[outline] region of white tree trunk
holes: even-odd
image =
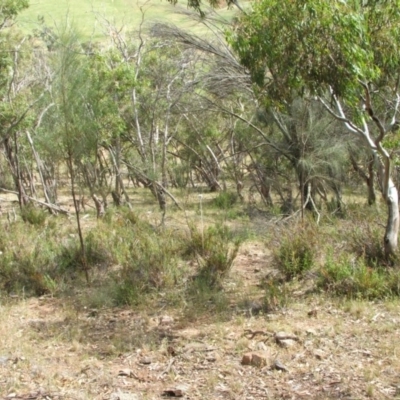
[[[391,178],[389,182],[388,195],[386,199],[385,198],[388,209],[388,217],[384,239],[384,243],[385,253],[387,257],[390,257],[396,253],[398,243],[399,219],[398,191]]]
[[[378,172],[378,177],[383,197],[387,205],[388,211],[388,216],[384,238],[384,248],[386,257],[389,261],[395,254],[398,246],[399,216],[398,191],[391,178],[391,160],[389,152],[383,147],[382,142],[386,135],[397,123],[396,118],[400,104],[400,94],[396,94],[396,99],[391,122],[386,126],[375,114],[372,107],[369,87],[366,83],[361,83],[365,90],[364,109],[378,130],[378,136],[373,140],[370,134],[369,127],[364,117],[362,117],[362,128],[347,118],[339,101],[331,90],[331,94],[336,106],[337,111],[333,110],[330,105],[321,96],[319,99],[331,115],[344,123],[347,129],[363,139],[366,146],[372,153]]]

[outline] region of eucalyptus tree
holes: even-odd
[[[287,1],[263,0],[255,4],[251,13],[240,17],[236,26],[229,35],[229,39],[244,66],[248,69],[266,107],[276,110],[283,109],[296,96],[317,98],[331,115],[343,123],[347,130],[361,139],[366,152],[372,154],[376,163],[382,194],[388,209],[388,218],[384,239],[385,252],[388,257],[395,253],[397,247],[399,223],[398,192],[391,178],[391,161],[389,152],[384,146],[384,140],[397,126],[396,120],[400,97],[398,88],[400,59],[398,44],[400,39],[400,2],[384,0],[321,1],[313,0]]]
[[[193,146],[196,142],[207,143],[211,138],[222,151],[215,152],[219,157],[219,165],[226,165],[228,170],[233,171],[233,176],[239,189],[243,186],[245,159],[250,160],[247,167],[256,188],[268,205],[272,204],[271,192],[275,191],[281,198],[284,208],[292,203],[290,207],[294,209],[292,187],[298,187],[301,199],[301,207],[316,208],[312,196],[324,187],[334,191],[339,204],[341,204],[340,182],[343,160],[343,154],[347,153],[343,140],[335,146],[327,144],[337,133],[338,129],[332,118],[323,113],[321,105],[312,100],[304,100],[299,96],[295,97],[284,107],[274,109],[265,106],[263,98],[253,85],[249,71],[241,65],[238,58],[219,31],[210,27],[211,37],[198,36],[169,25],[159,25],[153,29],[161,37],[176,41],[185,49],[194,49],[199,56],[201,67],[196,78],[193,82],[193,90],[203,105],[202,116],[197,120],[192,117],[194,135],[189,142],[191,147],[199,155],[203,154]],[[214,124],[214,134],[210,136],[208,128]],[[228,129],[228,135],[224,135],[224,124]],[[211,125],[205,121],[219,121]],[[231,121],[227,125],[221,121]],[[230,145],[224,148],[224,143]]]
[[[193,53],[183,52],[173,43],[162,39],[156,40],[145,35],[140,24],[139,32],[126,32],[105,21],[107,29],[110,33],[111,46],[105,58],[106,67],[111,79],[110,94],[113,98],[118,115],[119,127],[120,162],[135,181],[150,189],[157,200],[161,210],[165,213],[167,195],[177,204],[168,188],[171,178],[171,170],[169,166],[169,148],[172,140],[177,134],[185,118],[178,108],[183,102],[190,103],[187,99],[191,95],[186,82],[193,80]]]

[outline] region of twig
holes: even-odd
[[[167,368],[158,375],[158,379],[160,379],[164,376],[162,375],[169,373],[170,370],[172,366],[175,361],[175,358],[171,358],[167,367]]]
[[[244,333],[244,336],[248,337],[249,339],[253,339],[256,335],[271,336],[272,336],[272,334],[268,332],[260,330],[254,331],[253,331],[250,329],[246,329]]]

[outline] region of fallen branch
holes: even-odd
[[[47,203],[43,201],[37,199],[30,196],[26,196],[28,199],[52,210],[66,215],[70,212],[56,205]],[[17,195],[18,197],[18,192],[9,190],[2,188],[0,188],[0,192],[8,193]]]

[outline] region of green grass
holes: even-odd
[[[140,6],[145,12],[145,23],[162,22],[168,22],[193,31],[198,32],[205,28],[178,11],[187,10],[186,0],[180,0],[175,7],[164,0],[152,0],[147,2],[142,0],[31,0],[30,7],[19,15],[18,22],[20,27],[27,32],[39,27],[38,17],[44,17],[46,25],[53,26],[62,24],[67,20],[72,22],[85,38],[99,40],[103,38],[106,31],[101,22],[105,18],[117,27],[125,26],[129,30],[134,30],[139,27],[142,17]],[[220,8],[217,13],[228,20],[237,12],[233,9]]]

